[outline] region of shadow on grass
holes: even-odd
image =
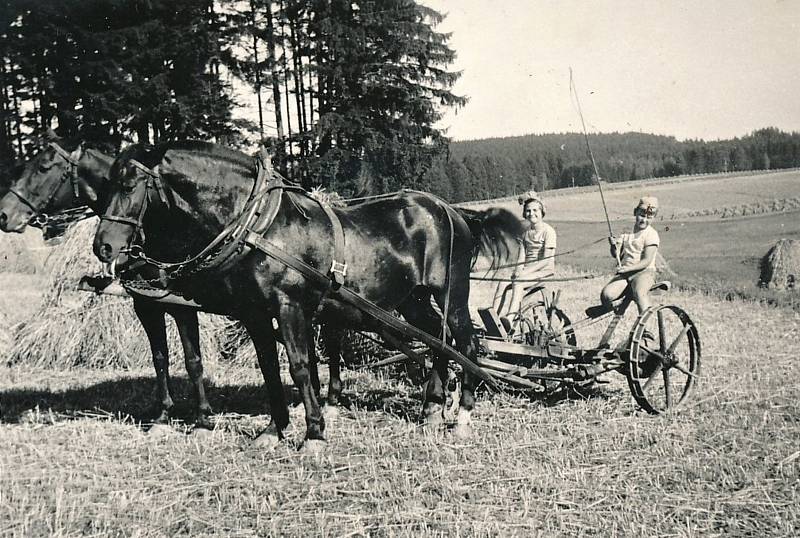
[[[563,383],[559,384],[553,384],[541,390],[505,388],[504,393],[532,403],[537,403],[545,407],[554,407],[569,401],[597,399],[600,400],[609,400],[610,396],[603,390],[603,383],[588,383],[584,385]],[[479,393],[479,397],[488,398],[492,398],[485,390]]]
[[[3,423],[16,423],[29,411],[36,408],[59,415],[72,416],[83,416],[95,414],[107,416],[129,417],[135,421],[148,422],[158,415],[154,378],[143,376],[102,382],[81,388],[61,391],[22,389],[11,389],[0,392],[0,403]],[[218,386],[206,381],[206,394],[215,413],[230,413],[250,415],[269,414],[265,389],[262,385]],[[195,416],[195,400],[192,387],[187,378],[176,377],[171,380],[174,405],[171,416],[179,421],[192,422]],[[299,395],[293,386],[284,386],[287,403],[299,404]]]
[[[155,396],[155,382],[152,377],[138,376],[134,377],[101,382],[80,388],[64,390],[34,389],[10,389],[0,392],[0,408],[4,423],[17,423],[27,420],[27,415],[34,409],[65,419],[90,416],[127,418],[137,422],[148,423],[157,416],[159,410]],[[421,416],[424,385],[404,383],[392,388],[366,386],[357,382],[341,395],[340,404],[343,408],[383,413],[411,422],[418,422]],[[215,414],[269,415],[266,390],[261,384],[227,385],[218,386],[206,380],[206,392]],[[510,395],[549,407],[571,400],[607,398],[601,387],[593,386],[579,388],[566,386],[546,391],[505,391]],[[172,394],[174,403],[171,418],[187,423],[193,423],[195,416],[195,398],[188,378],[175,376],[172,380]],[[302,401],[296,388],[290,384],[284,384],[285,399],[291,405],[300,405]],[[492,394],[480,387],[477,393],[478,399],[492,398]],[[453,403],[448,397],[447,407]],[[322,393],[326,393],[327,387],[323,386]]]
[[[342,407],[350,409],[356,408],[371,412],[383,412],[411,422],[418,422],[421,417],[425,388],[424,376],[415,371],[410,378],[406,370],[399,368],[388,375],[396,380],[403,379],[407,382],[401,384],[404,390],[392,390],[387,388],[353,387],[343,393],[340,399]],[[551,383],[546,390],[516,389],[506,385],[502,393],[526,402],[537,403],[545,407],[554,407],[569,401],[594,400],[611,400],[611,395],[604,389],[605,383],[588,383],[583,385],[562,383]],[[487,389],[484,384],[479,384],[475,394],[477,400],[490,400],[495,397],[495,393]],[[448,392],[448,397],[445,407],[450,408],[453,403]]]

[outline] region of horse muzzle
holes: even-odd
[[[0,230],[7,233],[11,232],[16,233],[21,233],[24,231],[28,224],[32,214],[30,212],[23,214],[17,211],[10,211],[8,212],[0,208]]]
[[[111,264],[112,262],[116,262],[116,259],[119,255],[119,251],[107,243],[101,242],[95,242],[93,249],[94,253],[99,260],[105,264]]]

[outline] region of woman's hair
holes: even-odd
[[[537,197],[535,198],[528,198],[522,203],[523,209],[529,204],[534,203],[539,204],[541,214],[543,218],[546,213],[545,203],[539,198]]]

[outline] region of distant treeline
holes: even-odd
[[[487,139],[451,143],[449,155],[435,161],[419,188],[430,191],[452,202],[495,198],[512,195],[528,189],[543,190],[592,185],[594,172],[583,135],[578,133],[563,133]],[[682,175],[746,170],[787,168],[800,166],[800,132],[785,133],[775,128],[764,128],[741,138],[706,142],[701,140],[679,141],[673,137],[631,132],[589,135],[589,141],[602,181],[613,182]]]

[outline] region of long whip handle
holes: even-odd
[[[586,127],[579,100],[578,94],[573,75],[572,68],[569,68],[570,76],[570,88],[574,96],[582,126],[585,143],[588,151],[595,175],[600,196],[609,233],[609,237],[613,237],[613,231],[611,226],[603,191],[601,184],[599,172],[596,163],[589,141]],[[619,249],[615,246],[617,265],[620,266]]]

